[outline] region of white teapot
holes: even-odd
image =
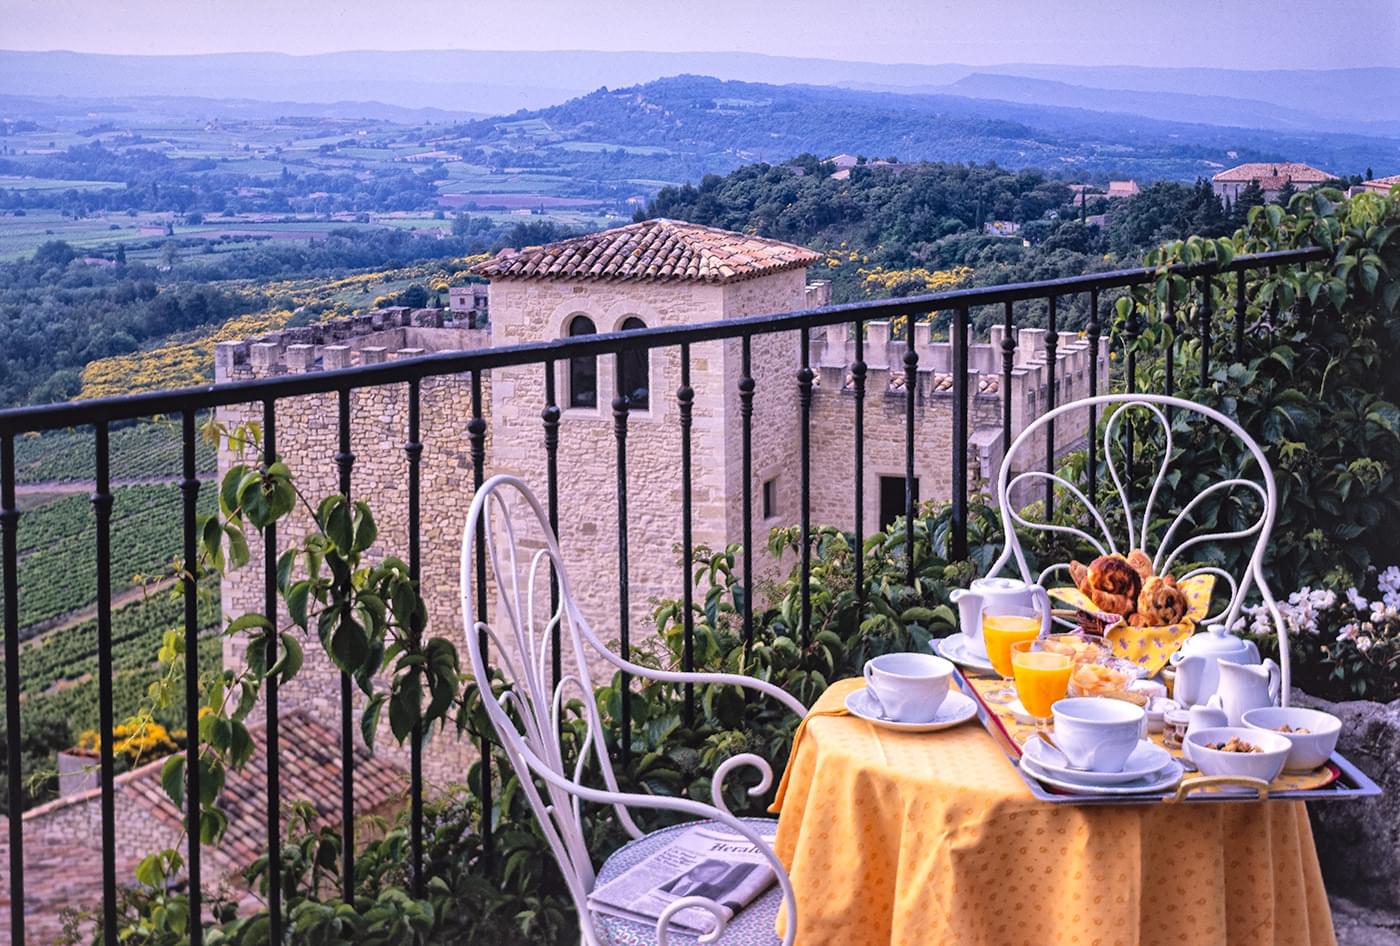
[[[1038,601],[1046,616],[1050,614],[1051,604],[1047,592],[1043,587],[1012,578],[986,577],[973,580],[969,589],[954,589],[949,597],[959,608],[960,626],[968,651],[980,657],[986,658],[986,649],[981,628],[981,617],[984,609],[996,610],[998,606],[1013,608],[1035,609]]]
[[[1257,647],[1253,641],[1243,639],[1227,632],[1223,624],[1211,624],[1206,630],[1187,639],[1179,651],[1171,656],[1169,662],[1175,671],[1174,698],[1185,707],[1204,704],[1218,691],[1220,682],[1219,664],[1223,663],[1260,665],[1261,660]]]

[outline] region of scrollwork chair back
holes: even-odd
[[[711,805],[676,797],[621,792],[606,746],[590,670],[590,659],[599,659],[634,676],[677,683],[737,685],[755,689],[779,700],[800,716],[806,709],[790,694],[766,682],[739,675],[668,671],[634,664],[611,652],[593,631],[577,604],[557,540],[541,504],[521,479],[499,474],[486,482],[473,499],[461,544],[460,587],[466,639],[473,673],[481,689],[484,708],[557,861],[578,914],[584,945],[597,946],[602,941],[586,900],[597,878],[586,846],[581,801],[612,806],[622,826],[633,839],[643,837],[629,810],[635,807],[668,810],[716,821],[755,843],[775,870],[789,917],[784,946],[791,946],[795,930],[796,907],[789,878],[776,855],[753,827],[730,814],[723,797],[724,780],[735,768],[748,767],[758,771],[761,781],[747,791],[752,797],[766,792],[773,782],[773,770],[763,758],[749,753],[733,756],[716,768]],[[573,765],[565,761],[559,729],[570,689],[578,696],[586,733]],[[720,905],[705,898],[687,897],[673,902],[661,917],[656,934],[659,946],[667,946],[670,916],[685,908],[701,908],[716,916],[717,927],[699,941],[712,942],[722,934],[728,917]],[[495,585],[495,621],[478,612],[475,555],[484,554],[488,588]],[[556,626],[574,664],[555,686],[551,680],[550,645]],[[520,511],[540,548],[527,554],[514,517]],[[549,567],[552,563],[558,583],[559,607],[550,611]],[[494,697],[488,673],[491,666],[500,672],[506,687]],[[490,642],[493,664],[488,665],[481,638]],[[584,783],[594,773],[602,785]]]
[[[1059,406],[1035,419],[1013,440],[998,473],[996,497],[1006,541],[1002,553],[988,572],[995,576],[1013,560],[1023,581],[1042,583],[1055,572],[1067,569],[1067,563],[1056,563],[1032,576],[1015,527],[1068,534],[1089,544],[1099,554],[1123,553],[1141,547],[1152,560],[1154,574],[1165,574],[1186,550],[1206,543],[1239,540],[1251,541],[1249,561],[1240,578],[1217,566],[1205,565],[1189,570],[1180,577],[1210,572],[1225,581],[1231,593],[1224,607],[1201,622],[1237,627],[1250,589],[1256,586],[1279,638],[1282,702],[1287,705],[1290,683],[1288,633],[1262,570],[1277,512],[1277,487],[1272,469],[1261,447],[1236,421],[1211,407],[1177,397],[1154,394],[1111,394],[1082,399]],[[1100,508],[1073,483],[1055,473],[1032,469],[1012,475],[1015,460],[1030,448],[1037,434],[1046,432],[1051,421],[1091,406],[1111,411],[1103,422],[1102,456],[1112,484],[1112,498],[1123,512],[1122,534],[1116,536]],[[1257,468],[1253,478],[1241,474],[1208,485],[1187,502],[1163,531],[1153,528],[1153,515],[1157,499],[1170,472],[1174,441],[1166,410],[1193,413],[1218,426],[1242,446]],[[1145,411],[1159,425],[1163,446],[1161,459],[1144,502],[1137,508],[1131,499],[1126,476],[1115,453],[1122,421],[1132,411]],[[1097,535],[1076,526],[1027,518],[1010,500],[1018,485],[1047,480],[1072,497],[1084,510]],[[1238,488],[1253,492],[1261,500],[1258,515],[1248,527],[1234,531],[1193,534],[1191,515],[1208,497]]]

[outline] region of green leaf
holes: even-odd
[[[271,631],[276,629],[273,624],[266,616],[255,613],[247,613],[237,618],[228,625],[225,633],[232,634],[254,628],[258,628]]]
[[[163,790],[178,809],[184,805],[185,791],[185,768],[186,760],[184,754],[176,754],[167,758],[162,767],[160,779]]]
[[[295,636],[284,631],[280,636],[282,647],[281,655],[276,663],[268,671],[268,675],[279,675],[280,681],[285,683],[291,680],[299,673],[304,661],[304,653],[300,643]]]
[[[356,620],[346,615],[331,632],[331,653],[340,668],[349,672],[357,671],[364,663],[369,653],[369,641],[364,629]]]
[[[382,709],[388,694],[376,693],[367,703],[361,717],[360,728],[363,740],[368,748],[373,749]]]
[[[308,622],[308,607],[311,584],[310,580],[303,580],[295,583],[286,591],[285,598],[290,616],[295,623],[303,628],[307,628]]]
[[[378,531],[369,506],[363,501],[357,501],[355,505],[356,515],[355,519],[353,549],[356,552],[363,552],[369,549],[377,539]]]
[[[335,497],[338,501],[331,508],[324,524],[324,532],[339,552],[347,556],[353,552],[354,538],[351,515],[345,502],[339,497]]]

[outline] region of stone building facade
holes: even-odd
[[[705,323],[800,309],[829,301],[829,286],[805,279],[816,254],[787,244],[668,221],[652,221],[491,260],[479,272],[490,279],[490,329],[470,328],[440,310],[389,309],[217,347],[218,382],[368,364],[440,351],[506,346],[570,336],[582,325],[595,332]],[[620,636],[615,397],[619,380],[646,388],[647,403],[626,413],[629,605],[626,622],[634,647],[653,640],[654,603],[682,592],[679,404],[681,351],[666,346],[622,366],[613,355],[552,365],[558,406],[559,537],[579,604],[604,641]],[[472,497],[471,378],[446,376],[422,383],[422,569],[430,633],[462,642],[457,549]],[[742,540],[742,343],[737,339],[695,343],[689,350],[693,409],[693,523],[695,544],[717,548]],[[790,332],[752,335],[752,500],[756,579],[772,578],[791,564],[772,561],[765,549],[768,530],[799,519],[799,339]],[[850,528],[854,521],[853,392],[848,380],[855,342],[845,325],[812,332],[811,481],[812,523]],[[356,390],[351,398],[352,495],[372,502],[385,553],[407,554],[406,385]],[[545,496],[545,368],[535,364],[494,369],[481,378],[481,413],[486,421],[485,474],[512,473]],[[891,339],[890,323],[871,322],[866,337],[864,526],[868,534],[880,525],[881,478],[904,477],[905,410],[904,341]],[[933,342],[924,323],[916,326],[916,467],[920,500],[947,499],[952,491],[952,342]],[[277,402],[277,447],[312,503],[337,489],[337,415],[334,395]],[[969,483],[976,489],[1001,464],[1001,329],[988,342],[969,346]],[[1048,395],[1043,330],[1021,329],[1012,379],[1012,429],[1017,432],[1042,411]],[[307,646],[307,667],[281,694],[284,706],[308,708],[318,719],[339,719],[338,677],[317,646]],[[1089,360],[1100,358],[1099,378],[1107,378],[1106,346],[1094,354],[1082,339],[1065,336],[1058,347],[1057,402],[1087,395]],[[222,598],[228,616],[262,608],[262,569],[251,565],[225,579]],[[463,779],[471,749],[439,737],[424,756],[430,784]],[[1086,429],[1083,423],[1060,425],[1057,450],[1074,446]],[[223,410],[226,423],[261,418],[261,404]],[[281,532],[283,546],[311,525],[299,512]],[[386,730],[375,750],[402,762]],[[226,644],[226,663],[242,662],[240,648]],[[236,458],[224,451],[221,472]],[[254,536],[253,562],[262,561]]]

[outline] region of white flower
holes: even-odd
[[[1363,635],[1356,638],[1355,644],[1358,650],[1364,653],[1370,649],[1372,645],[1372,639],[1368,636]]]
[[[1309,593],[1307,601],[1311,608],[1319,610],[1324,610],[1329,609],[1335,605],[1336,601],[1336,593],[1331,590],[1317,590]]]
[[[1394,565],[1390,565],[1385,571],[1380,573],[1377,580],[1379,589],[1385,594],[1400,592],[1400,566]]]
[[[1360,613],[1369,610],[1370,606],[1370,602],[1359,593],[1358,589],[1353,587],[1346,590],[1346,597],[1349,604]]]
[[[1357,623],[1353,622],[1340,627],[1337,636],[1337,641],[1354,640],[1357,636],[1359,629]]]

